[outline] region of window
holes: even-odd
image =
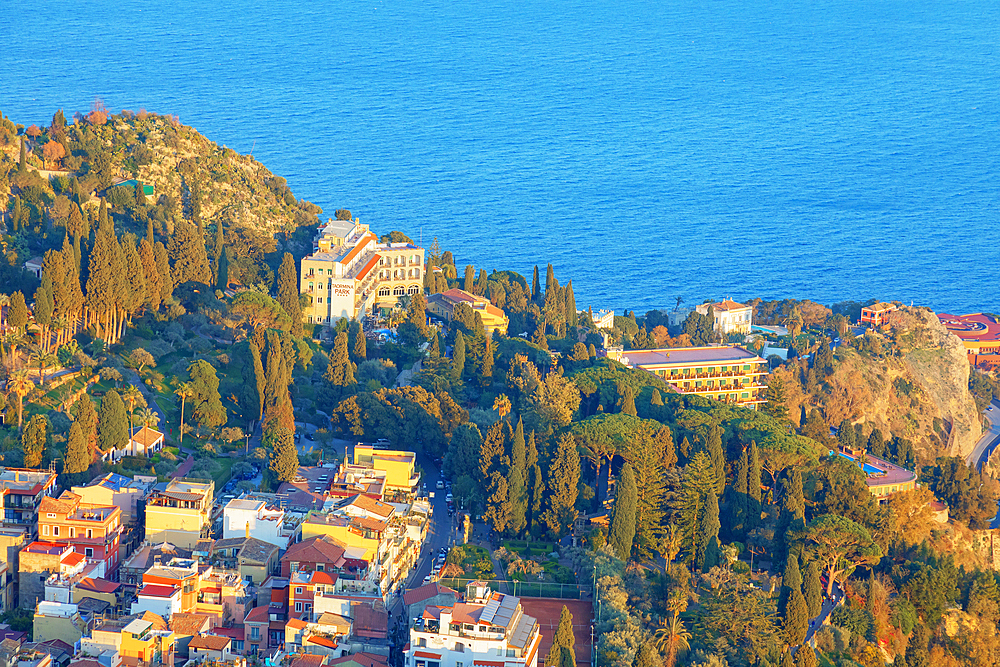
[[[302,610],[302,603],[300,602],[295,602],[295,603],[294,607],[296,612],[301,612]]]
[[[85,556],[91,559],[94,555],[94,550],[95,549],[87,547],[89,548],[85,548]]]
[[[235,651],[237,651],[242,652],[244,648],[244,641],[242,640],[233,640],[233,647]]]
[[[302,594],[303,592],[303,587],[296,587],[295,589],[295,593],[298,594]]]
[[[310,612],[312,609],[312,604],[310,603],[305,603],[305,610],[306,612]]]
[[[420,647],[426,647],[426,638],[422,637],[420,637],[417,642],[417,646]]]
[[[401,296],[405,295],[405,287],[401,286],[398,286],[394,288],[393,292],[394,296]]]
[[[454,664],[456,664],[456,667],[463,667],[463,663],[464,662],[458,661]]]
[[[319,572],[323,572],[324,570],[325,564],[321,563],[317,563],[316,566],[316,571]]]
[[[408,294],[413,295],[417,294],[420,289],[417,285],[413,285],[408,288]]]
[[[93,529],[87,529],[86,532],[86,537],[88,538],[92,538],[93,536]]]
[[[499,646],[496,650],[496,654],[499,658],[504,656],[504,648]]]
[[[261,636],[260,633],[260,626],[251,626],[251,639],[255,640],[259,640]]]
[[[52,535],[57,537],[60,535],[60,531],[59,526],[53,526],[52,531],[53,531]]]
[[[71,538],[75,538],[76,536],[75,527],[69,527],[69,537]]]
[[[54,513],[47,513],[46,516],[46,518],[56,518],[56,514]]]
[[[506,657],[511,658],[511,657],[515,657],[515,650],[510,648],[506,649]]]
[[[47,536],[48,534],[49,536],[49,526],[47,525],[43,525],[42,530],[42,534]]]
[[[453,649],[457,652],[464,653],[464,651],[465,647],[463,643],[459,642],[458,641],[455,645],[455,649]]]

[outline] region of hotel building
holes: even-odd
[[[623,351],[619,349],[608,349],[608,357],[631,368],[640,368],[658,376],[679,393],[699,395],[754,409],[766,402],[766,386],[764,380],[768,374],[768,366],[766,360],[738,346],[707,346],[699,347]]]
[[[940,313],[938,318],[948,331],[961,339],[966,350],[970,363],[974,366],[990,369],[1000,366],[1000,324],[994,316],[978,313],[963,315],[953,315],[945,313]]]
[[[427,310],[450,323],[454,317],[454,311],[462,303],[468,305],[474,313],[479,313],[486,334],[491,335],[495,330],[506,335],[509,320],[504,311],[494,305],[487,299],[456,288],[452,288],[442,293],[430,295],[427,300]]]
[[[714,319],[714,331],[722,335],[737,334],[747,334],[751,333],[753,307],[735,302],[729,298],[720,302],[697,305],[696,310],[701,314],[707,316],[711,307]]]
[[[518,597],[491,591],[488,584],[482,581],[469,583],[465,602],[457,602],[450,606],[429,605],[424,608],[423,613],[412,622],[409,643],[404,647],[405,667],[471,667],[475,666],[536,667],[541,639],[539,625],[536,619],[524,613]]]
[[[331,221],[319,231],[314,243],[313,253],[303,258],[300,273],[300,291],[310,297],[311,302],[304,312],[307,322],[328,325],[342,318],[355,318],[379,309],[391,309],[401,296],[416,294],[423,289],[424,249],[409,243],[379,243],[378,238],[367,226],[355,221]]]

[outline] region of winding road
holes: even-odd
[[[987,462],[994,449],[1000,441],[1000,404],[995,399],[984,412],[984,416],[988,421],[991,427],[985,431],[973,450],[966,458],[966,463],[978,467]]]

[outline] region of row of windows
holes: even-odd
[[[414,295],[420,291],[420,286],[414,285],[408,286],[410,287],[398,286],[391,289],[387,286],[381,287],[378,292],[378,296],[381,297],[395,296]]]
[[[51,535],[55,537],[60,537],[60,526],[51,526]],[[70,526],[68,529],[68,538],[76,538],[77,536],[75,527]],[[42,532],[43,536],[50,536],[50,526],[42,524]],[[86,538],[93,538],[93,529],[88,528],[86,531]]]

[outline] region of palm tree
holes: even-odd
[[[4,307],[9,306],[10,302],[10,295],[6,294],[0,294],[0,332],[5,328],[6,320],[3,316],[4,311]]]
[[[147,408],[141,408],[138,412],[138,420],[141,426],[154,429],[158,426],[160,418],[158,413],[150,408],[146,407]]]
[[[671,524],[665,534],[661,537],[660,544],[660,551],[663,556],[665,561],[664,572],[667,576],[672,576],[672,568],[673,560],[676,558],[682,547],[682,535],[675,525]]]
[[[1,341],[6,345],[8,354],[11,360],[13,360],[17,347],[23,340],[21,334],[15,330],[11,330],[4,334]]]
[[[129,384],[122,393],[123,400],[129,404],[130,424],[130,438],[134,433],[134,423],[132,419],[135,405],[142,397],[140,390],[134,384]]]
[[[182,399],[182,405],[180,423],[180,430],[179,443],[182,444],[183,440],[184,416],[184,411],[186,398],[194,396],[194,390],[193,385],[189,382],[182,383],[175,389],[174,393]]]
[[[687,651],[690,647],[689,641],[692,635],[684,628],[684,624],[676,613],[668,620],[667,625],[657,630],[653,637],[657,647],[667,655],[663,667],[675,667],[678,657]]]
[[[23,398],[34,388],[34,384],[30,379],[26,370],[14,371],[8,382],[8,390],[17,395],[19,400],[18,407],[18,431],[21,432],[23,415]]]
[[[29,363],[39,370],[39,385],[45,384],[44,370],[59,361],[54,355],[46,351],[44,347],[40,347],[32,352],[29,358]]]

